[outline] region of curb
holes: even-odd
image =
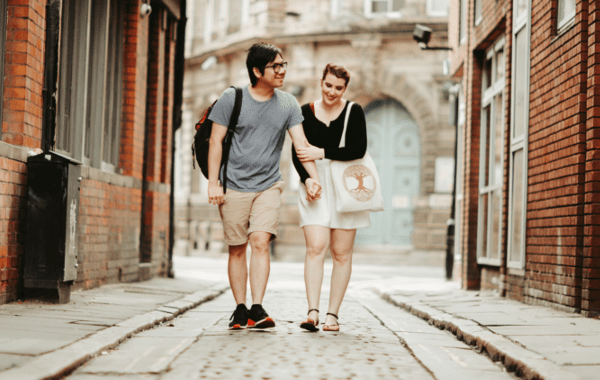
[[[378,292],[383,299],[395,305],[428,322],[441,330],[446,330],[452,333],[460,340],[471,346],[475,347],[495,362],[499,362],[510,372],[514,372],[518,377],[528,380],[582,380],[580,376],[566,371],[561,367],[540,355],[527,349],[521,345],[501,335],[495,333],[483,326],[472,320],[458,318],[450,314],[423,304],[418,301],[413,301],[399,295],[391,295],[387,293]]]
[[[171,320],[188,310],[213,299],[227,290],[229,286],[221,286],[195,292],[179,299],[157,306],[156,310],[132,317],[57,350],[40,355],[19,367],[0,372],[0,380],[32,380],[55,379],[74,369],[92,357],[117,345],[139,332],[146,330],[163,322]]]

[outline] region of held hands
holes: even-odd
[[[223,188],[219,185],[218,181],[217,183],[213,183],[209,182],[208,189],[208,193],[209,203],[215,205],[220,205],[224,203],[224,199]]]
[[[307,147],[302,147],[297,149],[296,152],[299,159],[302,162],[318,160],[324,158],[324,148],[319,148],[309,144]]]
[[[321,198],[322,188],[319,182],[311,178],[307,178],[305,182],[306,187],[307,191],[307,201],[311,202],[317,200]]]

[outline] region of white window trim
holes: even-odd
[[[527,107],[524,114],[525,122],[522,136],[515,138],[510,135],[509,164],[509,183],[508,192],[509,196],[507,242],[507,267],[515,269],[524,269],[526,261],[526,237],[527,209],[527,198],[528,190],[527,186],[528,170],[528,149],[529,107]],[[530,80],[530,68],[531,52],[530,54],[531,32],[530,28],[531,22],[531,4],[529,0],[526,12],[517,19],[515,15],[513,21],[514,27],[512,33],[511,74],[511,78],[515,78],[516,58],[516,52],[515,45],[517,33],[526,28],[525,32],[527,36],[527,49],[524,50],[529,52],[526,65],[527,66],[526,81],[528,84]],[[521,250],[522,254],[518,261],[511,261],[512,243],[512,212],[515,199],[522,202],[523,209],[523,213],[521,221],[522,228],[521,235]],[[516,195],[511,193],[513,188],[513,174],[514,168],[513,157],[514,153],[522,149],[523,151],[524,162],[523,173],[523,194]],[[515,125],[514,105],[515,99],[515,86],[511,86],[511,126]],[[525,104],[529,104],[529,100],[530,90],[525,93]]]
[[[565,15],[563,19],[564,20],[557,20],[557,28],[558,30],[562,29],[565,25],[570,24],[573,19],[575,18],[576,12],[576,6],[571,13]],[[558,7],[561,0],[557,0],[557,16],[558,14]],[[567,0],[562,0],[563,2]]]
[[[462,138],[466,119],[466,108],[463,85],[461,85],[458,93],[459,101],[457,123],[457,156],[455,192],[455,223],[454,256],[454,260],[457,261],[462,257],[462,222],[463,216],[462,211],[463,199],[464,199],[462,182],[463,178],[464,147]]]
[[[427,15],[431,17],[448,17],[449,12],[448,8],[448,4],[446,11],[436,11],[432,10],[433,4],[432,4],[434,0],[427,0],[426,6],[427,10]]]
[[[503,197],[502,190],[503,182],[488,185],[484,184],[484,176],[480,174],[479,179],[479,196],[477,237],[477,260],[478,264],[491,265],[497,266],[501,265],[502,251],[502,211]],[[493,258],[482,255],[484,248],[487,254],[488,247],[482,247],[483,221],[481,199],[484,194],[488,194],[488,222],[492,217],[490,213],[494,191],[500,191],[500,211],[498,215],[499,220],[498,243],[497,251],[498,253],[498,258]],[[483,110],[489,106],[490,108],[490,122],[495,123],[496,106],[494,101],[495,97],[502,96],[502,115],[505,111],[505,96],[504,91],[506,79],[506,71],[503,78],[492,82],[488,89],[483,90],[483,82],[482,87],[483,94],[482,97],[480,126],[483,127],[486,122]],[[492,59],[492,66],[491,73],[494,75],[497,71],[497,63],[495,60],[496,53],[503,49],[506,55],[505,42],[504,37],[501,37],[486,53],[484,64],[487,60]],[[485,162],[483,144],[481,144],[479,157],[480,161],[480,173],[489,170],[491,176],[496,175],[490,168],[482,169],[481,163]],[[484,128],[481,128],[480,136],[480,141],[488,141],[491,136],[486,136]],[[490,223],[487,223],[488,227],[486,241],[488,245],[491,243],[491,232]],[[490,142],[490,150],[489,155],[493,157],[494,153],[495,145]],[[499,167],[504,168],[505,157],[503,151]],[[503,121],[501,137],[505,135],[506,125]],[[496,124],[489,128],[491,134],[495,130]],[[489,165],[493,165],[491,159]]]
[[[204,44],[210,43],[212,39],[213,23],[214,3],[215,0],[207,0],[205,9],[204,18],[205,16],[204,23],[204,31],[203,40]]]
[[[469,28],[468,15],[469,8],[468,4],[468,0],[460,0],[459,17],[459,37],[460,39],[459,44],[462,45],[466,44]],[[463,21],[464,18],[464,23]],[[461,35],[462,32],[462,37]]]
[[[483,13],[481,7],[482,9],[483,4],[482,0],[474,0],[474,17],[476,17],[476,19],[474,21],[474,25],[477,26],[482,22],[483,18]],[[481,13],[478,18],[477,16],[477,11],[481,12]]]
[[[389,12],[373,13],[371,10],[372,0],[364,0],[364,12],[366,17],[369,18],[378,18],[382,17],[393,18],[401,18],[401,12]]]

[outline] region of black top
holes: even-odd
[[[324,148],[325,158],[333,160],[344,161],[348,161],[361,158],[365,156],[367,145],[366,122],[363,110],[361,106],[354,103],[350,111],[344,148],[339,148],[341,138],[343,131],[346,110],[350,102],[346,102],[344,109],[340,114],[337,119],[331,121],[329,127],[317,119],[309,103],[301,107],[304,120],[302,124],[306,138],[310,144],[320,148]],[[292,157],[294,165],[303,183],[310,177],[298,157],[292,144]]]

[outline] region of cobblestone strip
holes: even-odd
[[[59,377],[81,364],[90,358],[108,349],[116,346],[133,335],[163,322],[171,320],[180,314],[200,304],[208,301],[223,293],[228,287],[223,286],[199,291],[163,305],[158,306],[156,310],[130,318],[81,340],[55,351],[41,355],[21,366],[0,373],[0,380],[31,380],[54,379]]]
[[[447,313],[431,307],[418,301],[414,301],[400,295],[392,295],[385,293],[380,293],[381,297],[391,303],[406,310],[415,315],[427,321],[440,329],[450,331],[459,339],[472,346],[476,347],[495,361],[503,364],[507,370],[526,380],[581,380],[582,378],[575,374],[567,371],[538,354],[528,350],[503,336],[492,332],[486,328],[471,320],[457,318]]]

